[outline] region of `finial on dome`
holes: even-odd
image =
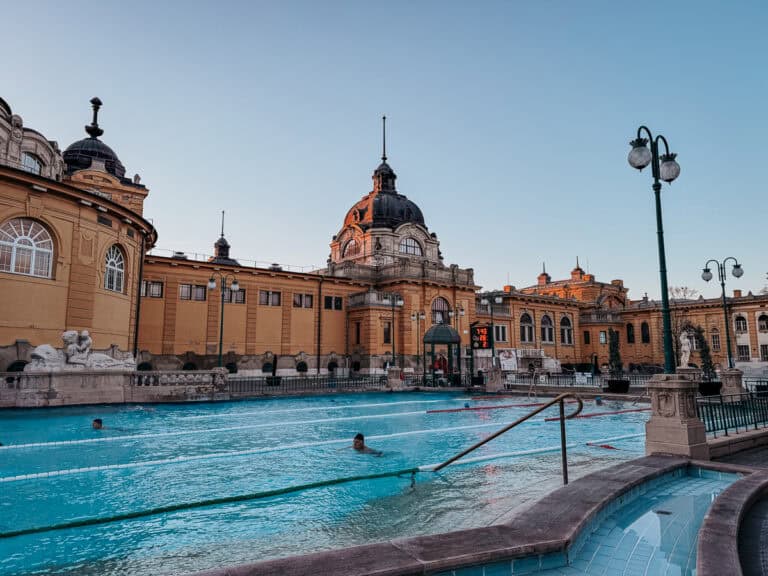
[[[576,268],[580,268],[579,262],[579,258],[577,255],[576,260]]]
[[[545,274],[546,274],[546,269],[545,262],[542,262],[542,273]]]
[[[102,101],[97,97],[95,97],[90,100],[93,110],[93,119],[91,124],[85,127],[85,131],[93,138],[97,138],[103,134],[103,130],[99,127],[98,122],[98,111],[102,105]]]
[[[383,136],[383,143],[382,162],[386,162],[387,158],[386,153],[386,116],[382,116]]]
[[[224,226],[225,212],[226,211],[222,210],[221,217],[221,237],[224,237]]]

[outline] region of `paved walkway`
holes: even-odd
[[[743,521],[739,536],[739,554],[742,565],[744,576],[768,576],[768,548],[765,544],[768,540],[768,497],[764,497],[751,507]],[[768,447],[761,447],[718,459],[719,461],[759,468],[768,468]]]

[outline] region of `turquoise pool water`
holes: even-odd
[[[410,475],[352,482],[261,499],[179,511],[119,522],[5,538],[2,533],[219,497],[273,490],[336,478],[393,471],[439,463],[530,410],[530,405],[489,410],[439,411],[527,403],[525,399],[476,400],[453,394],[366,394],[260,400],[233,403],[139,406],[106,406],[0,411],[0,548],[0,574],[170,574],[392,538],[482,526],[506,519],[513,509],[560,485],[559,425],[544,418],[557,415],[556,407],[478,450],[465,464],[452,466],[439,473],[426,472]],[[646,411],[568,421],[570,478],[643,454]],[[364,432],[369,445],[385,453],[380,457],[357,453],[348,447],[356,432]],[[628,403],[585,404],[585,414],[639,408]],[[91,430],[92,418],[103,418],[106,429]]]

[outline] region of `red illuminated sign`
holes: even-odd
[[[492,334],[489,326],[477,326],[471,328],[471,333],[472,349],[491,349],[492,345]]]

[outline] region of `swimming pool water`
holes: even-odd
[[[481,411],[430,412],[444,409],[529,403],[524,399],[475,400],[453,394],[407,393],[399,394],[365,394],[255,400],[229,403],[139,406],[100,406],[0,411],[0,502],[0,533],[219,497],[278,489],[326,480],[437,464],[532,409],[528,406]],[[468,458],[471,462],[451,466],[438,473],[417,473],[414,486],[409,475],[346,483],[262,499],[180,511],[118,522],[0,539],[0,574],[168,574],[400,537],[488,525],[508,518],[512,510],[560,485],[559,424],[543,420],[558,413],[555,407],[479,449]],[[570,478],[643,454],[645,411],[567,421]],[[380,457],[356,453],[349,447],[356,432],[363,432],[369,445],[385,453]],[[630,403],[585,404],[585,413],[634,408]],[[89,426],[93,417],[103,418],[106,428],[97,432]],[[616,448],[588,446],[587,442]]]

